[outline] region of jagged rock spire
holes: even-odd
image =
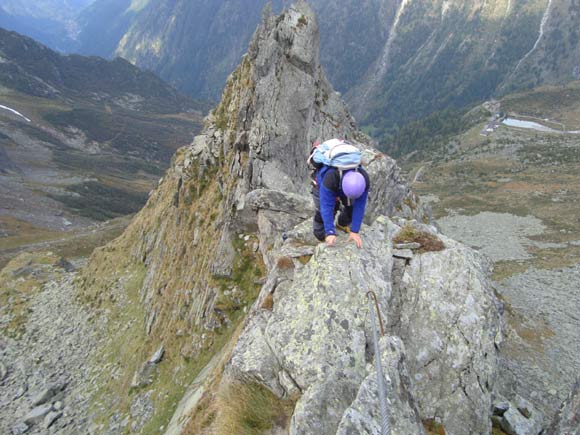
[[[223,141],[210,140],[207,144],[211,148],[222,147],[225,152],[232,147],[249,152],[249,162],[244,174],[249,190],[260,188],[298,192],[305,192],[308,169],[305,163],[313,140],[335,137],[358,137],[354,121],[340,97],[332,88],[326,78],[320,65],[320,48],[318,24],[311,8],[305,2],[300,2],[285,11],[278,17],[273,16],[266,5],[262,23],[251,41],[248,52],[240,65],[229,78],[219,106],[208,119],[208,126],[204,133],[211,138],[223,138]]]

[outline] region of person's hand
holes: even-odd
[[[363,245],[362,240],[358,233],[350,232],[347,241],[354,241],[358,249],[362,248]]]
[[[327,235],[325,239],[327,246],[334,246],[334,245],[336,242],[337,237],[334,235]]]

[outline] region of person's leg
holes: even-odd
[[[313,220],[313,233],[316,238],[321,241],[324,241],[326,236],[323,220],[320,211],[320,207],[319,186],[312,186],[312,194],[314,205],[315,212]]]

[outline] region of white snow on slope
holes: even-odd
[[[31,122],[31,120],[17,111],[9,107],[2,105],[0,105],[0,109],[4,109],[9,111],[21,117],[27,121],[27,122]]]

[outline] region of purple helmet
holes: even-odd
[[[366,189],[366,182],[364,176],[360,172],[352,171],[348,171],[342,178],[342,190],[346,196],[352,199],[357,199],[363,194]]]

